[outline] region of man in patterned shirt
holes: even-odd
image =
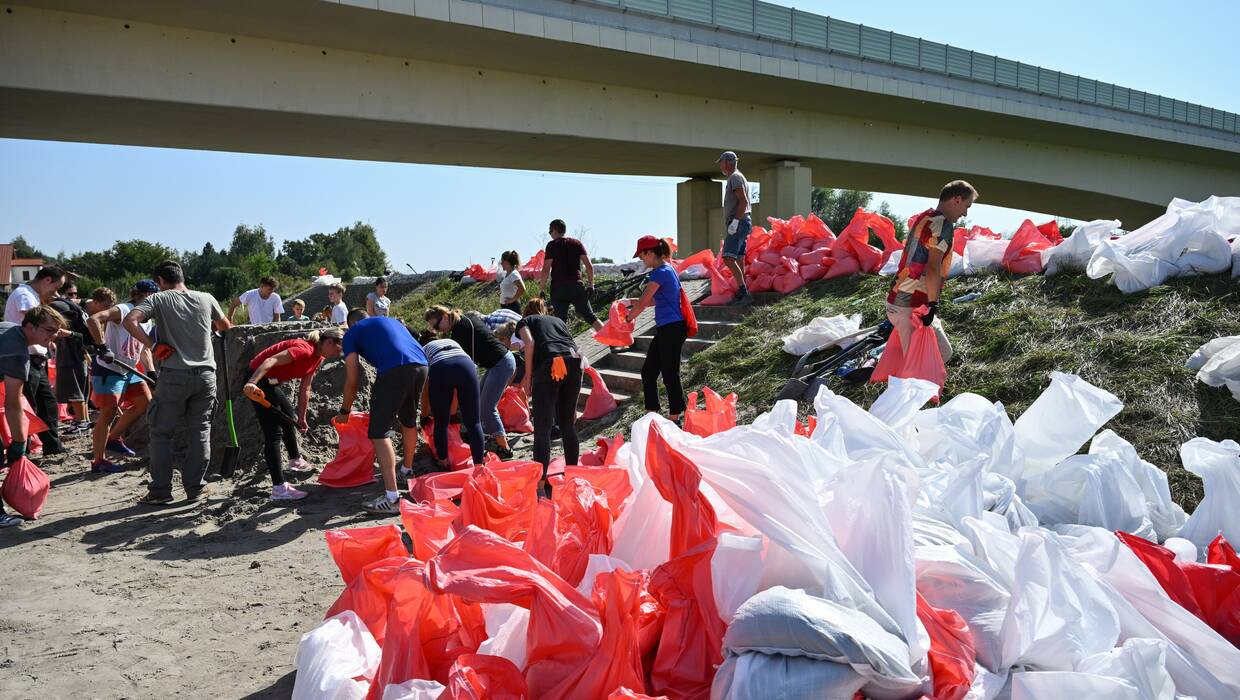
[[[957,180],[949,183],[942,189],[937,208],[919,214],[910,219],[906,244],[892,288],[889,293],[886,306],[888,318],[895,328],[903,348],[908,349],[914,327],[913,310],[926,305],[928,311],[921,319],[923,325],[935,327],[940,351],[945,362],[951,357],[953,350],[940,321],[936,317],[940,296],[951,266],[953,242],[954,223],[965,216],[978,196],[976,189],[964,180]]]

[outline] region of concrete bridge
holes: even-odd
[[[747,176],[763,184],[757,218],[808,212],[811,186],[845,187],[930,196],[947,180],[964,176],[980,188],[985,202],[1084,218],[1120,218],[1133,228],[1159,213],[1170,198],[1240,193],[1240,126],[1232,113],[752,0],[216,0],[19,0],[0,9],[0,136],[343,158],[612,174],[678,176],[678,236],[692,250],[719,240],[723,226],[714,159],[723,148],[737,150]]]

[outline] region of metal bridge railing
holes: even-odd
[[[1240,133],[1240,119],[1237,114],[1171,98],[951,46],[757,0],[584,0],[585,2],[686,21],[889,64],[1091,104],[1231,133]]]

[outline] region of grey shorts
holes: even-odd
[[[63,362],[58,359],[55,389],[55,396],[58,403],[80,402],[86,401],[89,393],[88,367],[85,361],[75,362]]]
[[[426,381],[428,370],[427,365],[410,364],[397,367],[377,375],[371,388],[370,419],[367,436],[372,439],[382,439],[392,427],[398,418],[402,428],[417,428],[417,418],[423,387]]]

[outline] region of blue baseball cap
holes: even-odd
[[[160,291],[158,286],[152,279],[142,279],[135,283],[133,287],[133,292],[146,293],[152,293]]]

